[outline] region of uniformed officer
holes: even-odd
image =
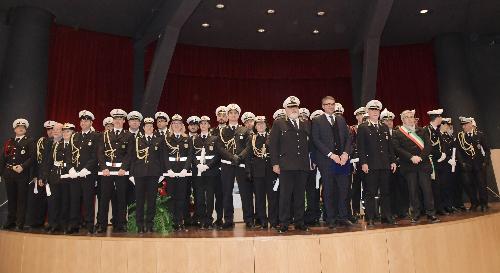
[[[300,100],[294,96],[290,96],[283,103],[287,116],[285,119],[279,119],[275,120],[270,133],[269,146],[272,166],[275,173],[279,175],[279,185],[280,189],[279,198],[279,218],[280,224],[279,233],[287,232],[291,221],[290,216],[291,200],[292,194],[297,197],[293,201],[293,205],[295,224],[295,228],[306,232],[308,229],[304,222],[305,200],[301,198],[304,194],[307,177],[307,173],[310,169],[309,146],[310,126],[306,123],[300,121],[298,117],[299,113]]]
[[[192,138],[197,135],[198,135],[199,127],[200,117],[196,116],[190,116],[186,121],[188,125],[188,134],[190,138]]]
[[[134,145],[134,135],[128,131],[123,129],[123,125],[128,114],[123,109],[114,109],[109,113],[113,118],[113,123],[114,127],[112,131],[107,131],[103,133],[102,139],[99,140],[97,157],[98,159],[99,168],[102,172],[100,190],[101,199],[99,202],[99,227],[96,232],[101,234],[107,231],[109,203],[112,197],[114,189],[116,188],[116,207],[116,220],[113,216],[113,232],[125,232],[126,218],[126,203],[128,179],[126,175],[130,167],[130,162],[129,145]]]
[[[127,117],[129,128],[129,132],[131,133],[136,137],[142,136],[142,132],[140,130],[140,125],[143,118],[142,114],[140,112],[136,111],[130,111],[132,112],[128,113]]]
[[[490,149],[485,136],[481,131],[475,129],[473,125],[474,118],[459,117],[462,127],[462,131],[459,132],[457,136],[458,142],[458,161],[460,165],[462,178],[464,184],[464,188],[471,202],[470,210],[475,211],[480,205],[481,211],[485,212],[488,208],[488,200],[486,176],[486,168],[490,161],[491,154]]]
[[[337,115],[343,115],[344,113],[344,109],[342,104],[337,102],[335,103],[334,114]]]
[[[361,167],[359,163],[359,157],[357,147],[357,132],[358,128],[363,122],[363,115],[367,114],[364,106],[360,107],[354,111],[354,115],[356,119],[357,123],[354,125],[350,126],[350,130],[352,142],[352,152],[350,156],[353,160],[352,183],[350,193],[350,197],[352,210],[352,214],[356,220],[360,218],[361,198],[361,193],[362,185],[365,189],[364,182],[364,172],[361,171]]]
[[[398,128],[400,129],[394,132],[393,139],[393,143],[396,154],[399,158],[400,166],[400,170],[408,184],[411,209],[411,223],[414,224],[418,223],[421,211],[421,195],[423,196],[424,202],[423,202],[428,219],[431,223],[435,223],[441,221],[435,216],[434,203],[431,182],[432,165],[429,156],[432,150],[432,145],[428,136],[424,129],[420,127],[416,127],[415,116],[415,110],[404,110],[401,114],[403,125]]]
[[[168,128],[168,124],[170,120],[169,116],[164,112],[160,111],[155,114],[155,116],[157,127],[157,131],[155,131],[155,135],[157,135],[164,136],[169,134]]]
[[[194,156],[193,159],[193,168],[195,195],[196,193],[195,204],[196,214],[200,223],[201,228],[210,230],[214,228],[212,215],[214,208],[214,193],[216,185],[220,176],[220,155],[216,150],[215,144],[216,146],[217,137],[210,134],[210,119],[207,115],[200,118],[200,134],[196,136],[192,139]]]
[[[186,204],[187,184],[187,179],[190,174],[189,172],[191,169],[193,152],[192,149],[192,142],[188,136],[183,131],[183,126],[182,117],[176,113],[172,118],[170,126],[172,133],[170,136],[165,136],[165,148],[164,159],[166,174],[166,176],[170,177],[167,184],[167,191],[172,198],[168,205],[173,215],[174,229],[176,231],[186,231],[184,220],[187,203]]]
[[[93,113],[87,110],[82,110],[79,113],[81,131],[74,133],[71,139],[72,157],[70,172],[73,176],[70,188],[73,196],[70,207],[70,221],[73,228],[70,233],[78,232],[78,227],[80,223],[81,215],[80,216],[81,209],[80,196],[82,196],[84,212],[83,218],[88,234],[92,234],[94,230],[94,214],[95,182],[97,178],[97,146],[100,139],[98,133],[91,130],[93,122],[95,118]]]
[[[235,177],[237,181],[242,203],[243,216],[247,229],[254,226],[253,188],[251,183],[248,179],[245,169],[245,161],[248,155],[249,151],[247,147],[247,142],[252,132],[245,127],[238,124],[239,116],[241,112],[241,108],[236,104],[232,103],[227,106],[228,114],[228,120],[229,124],[220,131],[219,137],[216,145],[218,151],[221,155],[221,173],[224,209],[224,218],[225,222],[222,227],[224,229],[234,227],[233,216],[234,212],[232,191],[233,192]]]
[[[254,130],[256,115],[251,112],[246,112],[242,114],[241,119],[242,122],[245,127],[250,130]]]
[[[222,186],[222,182],[220,172],[217,176],[217,180],[215,183],[215,209],[217,218],[213,224],[219,228],[221,228],[223,224],[223,215],[224,211],[223,207]],[[217,126],[211,129],[210,132],[211,136],[219,137],[221,129],[225,127],[228,119],[227,114],[227,110],[226,106],[218,106],[215,111],[217,122]]]
[[[462,195],[463,191],[460,179],[456,178],[456,149],[457,149],[455,136],[453,135],[451,118],[442,118],[440,129],[441,137],[441,144],[442,150],[446,155],[447,159],[439,163],[436,167],[439,179],[443,181],[444,186],[441,191],[442,204],[444,209],[447,213],[452,213],[459,212],[459,207],[463,206]],[[454,148],[455,152],[453,152]]]
[[[13,121],[13,128],[15,133],[15,137],[8,139],[4,144],[4,148],[0,158],[0,175],[5,182],[8,204],[8,212],[7,221],[3,228],[10,229],[17,228],[17,230],[23,230],[25,221],[27,191],[31,173],[30,170],[35,162],[36,156],[36,150],[32,139],[26,136],[26,132],[29,126],[29,122],[25,119],[21,118]]]
[[[276,110],[273,115],[273,119],[276,120],[286,118],[286,113],[285,109],[281,108],[281,109]]]
[[[144,121],[143,130],[144,128],[144,134],[136,138],[133,145],[130,146],[133,151],[131,153],[131,168],[132,172],[130,180],[135,181],[136,207],[136,222],[138,229],[138,233],[150,233],[154,232],[154,226],[153,222],[156,211],[156,206],[157,184],[163,173],[164,165],[164,160],[165,138],[158,135],[154,135],[154,126],[155,120],[148,116]],[[144,212],[146,206],[146,214]]]
[[[197,214],[195,210],[192,216],[189,209],[197,203],[196,196],[197,198],[196,189],[194,186],[194,177],[186,177],[187,182],[186,201],[184,220],[186,225],[190,226],[191,225],[197,226],[201,226]],[[192,143],[193,138],[198,135],[200,119],[200,117],[196,116],[191,116],[187,118],[186,122],[188,125],[188,137]]]
[[[33,188],[28,189],[29,194],[28,198],[27,211],[28,211],[27,216],[31,228],[39,228],[44,226],[47,209],[47,197],[41,180],[43,169],[49,156],[53,138],[52,135],[53,129],[56,123],[55,121],[49,120],[43,123],[46,130],[46,137],[40,137],[36,143],[36,162],[34,165],[34,174],[36,179],[34,182]],[[36,186],[36,191],[34,190]]]
[[[391,210],[395,218],[406,218],[408,215],[409,205],[408,186],[404,178],[400,172],[399,167],[399,160],[396,156],[396,163],[398,167],[395,172],[390,174],[391,203]],[[384,109],[381,113],[381,122],[389,128],[389,132],[391,136],[393,136],[394,130],[394,120],[395,116],[394,113]]]
[[[365,173],[365,183],[366,187],[365,191],[366,217],[368,226],[374,226],[375,223],[376,209],[375,197],[380,189],[381,213],[385,221],[389,224],[398,224],[393,218],[391,213],[389,178],[391,172],[396,172],[396,160],[391,142],[392,137],[387,126],[379,122],[380,111],[382,110],[382,103],[377,100],[372,100],[367,103],[366,107],[369,117],[367,122],[359,125],[357,132],[357,146],[359,158],[359,163],[363,172]]]
[[[255,127],[256,131],[251,137],[248,144],[250,152],[246,167],[253,181],[255,196],[255,206],[256,216],[260,224],[260,228],[264,229],[268,227],[268,223],[273,228],[277,229],[279,221],[278,214],[278,192],[273,190],[277,175],[273,172],[269,152],[269,134],[267,131],[266,117],[262,116],[257,116],[255,122]],[[266,204],[268,204],[267,211],[266,208]]]
[[[71,136],[75,128],[74,124],[67,123],[63,124],[56,124],[53,131],[54,141],[51,150],[50,156],[44,169],[43,181],[47,182],[48,208],[48,225],[46,229],[48,233],[52,233],[64,231],[66,234],[70,229],[69,223],[70,201],[70,184],[69,177],[62,178],[62,174],[66,176],[71,165],[72,155],[72,151],[70,143]]]
[[[104,131],[109,131],[113,129],[114,127],[113,122],[113,118],[111,117],[105,117],[107,118],[103,119],[103,123]]]
[[[311,159],[311,165],[306,184],[306,198],[307,206],[304,217],[305,224],[309,226],[319,225],[319,220],[321,216],[320,201],[320,185],[316,183],[317,177],[317,168],[315,160],[315,155],[314,146],[311,141],[310,149]],[[299,108],[299,119],[303,122],[310,123],[310,111],[306,108]]]

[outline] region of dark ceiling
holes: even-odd
[[[370,0],[255,0],[248,1],[229,0],[203,0],[185,24],[180,34],[179,42],[189,44],[217,47],[263,49],[315,50],[320,49],[350,48],[359,36],[369,7]],[[382,35],[382,45],[388,45],[427,42],[440,33],[455,32],[478,33],[500,33],[500,0],[395,0]],[[137,32],[147,24],[166,0],[88,0],[84,1],[58,0],[1,0],[0,9],[5,11],[12,7],[26,5],[42,7],[50,11],[55,15],[57,23],[110,34],[134,37]],[[430,13],[423,15],[419,14],[420,9],[429,9]],[[226,6],[222,10],[215,7],[217,3],[222,3]],[[315,14],[319,11],[325,11],[327,15],[319,17]],[[210,28],[200,27],[203,22],[209,22]],[[265,12],[269,9],[274,9],[276,13],[269,15]],[[266,29],[265,33],[257,33],[258,28]],[[313,29],[319,30],[319,34],[312,34]]]

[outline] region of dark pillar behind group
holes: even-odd
[[[40,135],[45,117],[48,73],[48,58],[50,34],[50,29],[53,19],[53,15],[47,11],[33,7],[21,7],[12,9],[9,13],[8,21],[10,32],[4,60],[0,77],[0,109],[2,109],[2,118],[4,122],[0,123],[0,140],[2,144],[9,137],[13,135],[12,123],[16,118],[23,117],[29,120],[30,125],[28,134],[34,137]],[[0,217],[0,222],[4,221],[4,217]],[[0,200],[5,200],[1,195]]]

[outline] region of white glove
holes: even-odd
[[[187,175],[187,171],[188,170],[184,169],[178,174],[178,177],[186,177]]]
[[[51,195],[50,185],[49,184],[45,184],[46,186],[46,193],[47,197],[50,197]]]
[[[133,176],[129,176],[129,180],[135,185],[135,178]]]
[[[92,173],[85,168],[83,168],[79,173],[78,171],[78,176],[81,177],[85,177],[90,174]]]
[[[69,171],[68,173],[70,178],[74,179],[78,177],[78,174],[74,168],[73,166]]]
[[[164,180],[164,176],[160,176],[158,181],[159,183],[163,181]]]
[[[198,163],[197,168],[200,173],[202,173],[209,169],[209,167],[207,165],[203,164],[199,164]]]
[[[441,162],[445,160],[446,156],[446,154],[444,153],[442,153],[441,156],[437,161],[437,162]]]
[[[449,161],[448,159],[448,164],[450,164],[452,166],[456,166],[456,161],[452,159],[450,159]]]
[[[171,170],[168,170],[166,174],[167,174],[168,177],[174,178],[175,177],[175,173],[170,169]]]

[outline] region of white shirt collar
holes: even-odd
[[[201,133],[200,136],[203,137],[207,137],[208,136],[208,132],[206,133]]]
[[[82,134],[86,134],[90,132],[90,128],[89,130],[83,131],[82,130]]]

